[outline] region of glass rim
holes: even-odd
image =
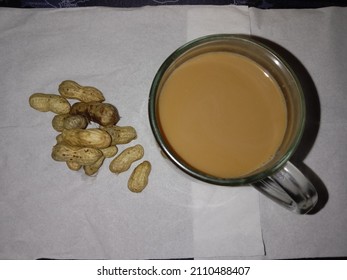
[[[284,167],[287,162],[291,157],[299,144],[303,134],[306,118],[306,109],[304,96],[300,81],[284,58],[271,48],[251,35],[237,34],[213,34],[194,39],[184,44],[168,56],[161,65],[156,74],[151,85],[148,103],[148,113],[150,125],[154,136],[162,152],[180,169],[189,175],[204,182],[217,185],[230,186],[236,186],[247,185],[270,176],[274,174]],[[181,161],[169,145],[165,141],[160,129],[159,119],[157,121],[157,110],[156,105],[158,94],[158,88],[162,78],[169,67],[180,57],[193,48],[208,43],[222,41],[232,41],[230,40],[242,41],[262,49],[273,57],[283,65],[287,72],[291,75],[297,86],[300,103],[301,118],[294,139],[284,155],[276,161],[272,167],[264,171],[252,173],[241,177],[231,178],[222,178],[210,175],[200,171]]]

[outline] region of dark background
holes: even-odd
[[[347,0],[0,0],[0,7],[32,8],[70,8],[75,7],[98,6],[121,7],[137,7],[149,5],[151,6],[162,5],[227,5],[231,4],[238,5],[243,5],[265,9],[298,8],[316,8],[332,6],[339,6],[343,7],[347,6]]]

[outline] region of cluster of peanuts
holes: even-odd
[[[101,91],[94,87],[88,86],[82,86],[75,82],[67,79],[60,84],[58,90],[59,94],[35,93],[30,96],[29,103],[31,107],[41,112],[53,112],[55,115],[52,120],[52,126],[59,133],[56,138],[57,142],[52,149],[52,158],[57,161],[65,162],[70,170],[79,171],[82,167],[86,175],[91,176],[96,174],[104,162],[105,158],[113,158],[109,164],[109,168],[112,173],[118,174],[129,170],[133,163],[143,158],[144,154],[144,148],[139,144],[125,148],[122,152],[118,154],[118,146],[126,144],[137,138],[136,130],[131,126],[118,126],[117,124],[120,119],[117,107],[109,103],[104,103],[105,99]],[[133,170],[128,181],[128,187],[131,192],[140,192],[148,185],[148,178],[151,171],[151,165],[149,161],[145,160],[136,166]],[[90,123],[98,124],[98,128],[87,128]],[[71,105],[68,99],[72,99],[77,101]]]

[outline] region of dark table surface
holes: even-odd
[[[98,6],[121,7],[136,7],[149,5],[153,6],[158,5],[227,5],[231,4],[238,5],[243,5],[265,9],[297,8],[316,8],[332,6],[347,6],[347,1],[343,0],[308,0],[304,1],[300,0],[117,0],[113,1],[107,0],[0,0],[0,7],[32,8],[68,8],[75,7]]]

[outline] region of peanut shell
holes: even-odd
[[[111,161],[109,168],[111,172],[118,174],[123,172],[129,169],[132,163],[142,158],[144,154],[144,150],[142,146],[140,144],[127,148],[120,154],[115,158]]]

